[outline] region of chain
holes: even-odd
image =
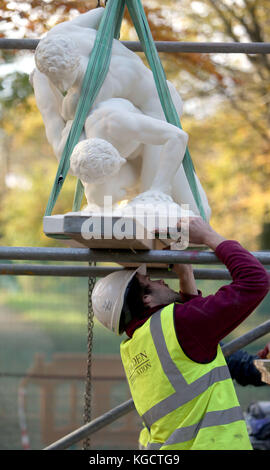
[[[87,354],[87,368],[86,377],[85,392],[84,399],[85,397],[84,414],[84,424],[85,424],[91,421],[91,412],[92,390],[91,370],[92,366],[92,355],[93,335],[93,331],[94,323],[93,316],[94,318],[91,298],[93,289],[96,281],[96,278],[88,276],[88,331]],[[90,436],[84,440],[83,445],[83,450],[87,450],[91,448],[91,441]],[[89,267],[93,265],[94,263],[89,262]]]

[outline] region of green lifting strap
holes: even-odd
[[[75,146],[78,142],[84,126],[85,121],[105,79],[109,68],[113,41],[114,37],[118,39],[125,5],[125,0],[109,0],[106,7],[100,24],[97,33],[96,38],[89,60],[83,81],[82,88],[73,123],[64,149],[61,158],[54,183],[45,212],[45,216],[51,215],[53,209],[64,182],[69,169],[70,157]],[[77,185],[73,208],[79,210],[81,200],[83,193],[83,189],[80,180]]]
[[[166,119],[170,123],[182,129],[179,118],[170,94],[164,70],[159,57],[151,32],[142,4],[140,0],[126,0],[126,2],[129,12],[134,24],[136,31],[153,74],[160,100]],[[206,216],[196,182],[195,177],[195,171],[188,148],[187,147],[183,161],[183,167],[193,195],[200,213],[203,219],[206,220]]]
[[[119,34],[124,11],[125,3],[126,3],[131,16],[139,38],[152,71],[163,110],[166,118],[168,122],[181,128],[181,124],[170,94],[167,84],[165,73],[159,58],[143,8],[140,0],[109,0],[106,6],[97,34],[83,82],[82,89],[75,116],[60,162],[51,194],[47,206],[45,214],[47,216],[51,214],[69,169],[69,165],[70,157],[75,146],[79,140],[87,116],[95,100],[106,77],[110,64],[112,45],[114,37],[119,39]],[[195,171],[193,165],[188,149],[187,148],[183,161],[183,166],[192,192],[202,217],[206,218],[194,175]],[[84,193],[82,183],[78,179],[73,205],[73,211],[79,211]]]

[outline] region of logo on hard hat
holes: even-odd
[[[104,302],[103,306],[101,307],[106,311],[111,311],[112,307],[112,301],[108,299],[107,298]]]

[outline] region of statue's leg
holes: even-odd
[[[182,164],[181,164],[173,180],[172,189],[172,196],[175,202],[180,205],[183,204],[189,204],[189,210],[193,211],[194,215],[200,215],[198,208],[193,195]],[[203,207],[206,215],[207,220],[209,221],[211,215],[211,211],[206,194],[196,174],[195,173],[195,177],[197,184]]]
[[[156,174],[160,159],[161,151],[162,153],[163,146],[145,145],[143,149],[142,156],[141,182],[140,192],[144,192],[150,189]]]

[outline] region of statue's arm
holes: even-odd
[[[66,123],[62,117],[59,110],[60,110],[63,98],[58,89],[52,85],[46,75],[42,73],[37,69],[32,72],[30,80],[34,89],[37,106],[42,116],[45,127],[46,135],[49,142],[52,146],[55,153],[59,158],[59,153],[58,149],[62,139],[62,133],[66,125]]]

